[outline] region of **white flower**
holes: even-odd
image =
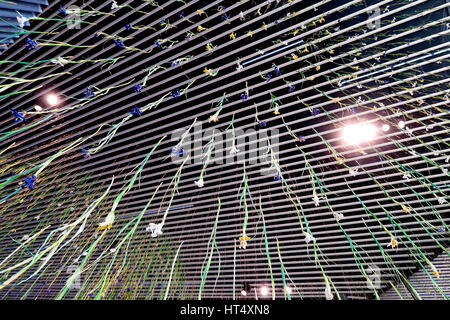
[[[52,63],[56,65],[64,66],[64,65],[68,63],[69,62],[65,59],[61,57],[58,57],[53,59],[52,58],[51,63]]]
[[[111,248],[110,251],[112,253],[114,253],[116,250],[116,248]]]
[[[446,168],[442,168],[443,173],[448,176],[448,169]]]
[[[238,149],[233,145],[230,150],[230,154],[233,155],[238,153],[239,151],[239,149]]]
[[[150,224],[146,229],[147,232],[151,232],[152,239],[158,236],[163,234],[162,231],[163,224],[162,223],[158,224],[150,223]]]
[[[312,199],[316,207],[320,205],[319,204],[320,199],[316,194]]]
[[[29,238],[29,236],[28,235],[24,235],[22,239],[24,241],[28,240]]]
[[[314,242],[317,240],[309,233],[308,232],[304,232],[305,237],[305,241],[307,244],[312,240]]]
[[[438,198],[438,203],[441,205],[447,202],[444,197],[438,197],[437,200]]]
[[[112,4],[111,9],[112,10],[119,8],[116,1],[114,0],[112,0]]]
[[[42,111],[42,107],[38,105],[35,105],[34,107],[35,111],[39,112]]]
[[[349,168],[349,174],[354,175],[352,176],[356,176],[357,172],[358,174],[358,169],[360,168]]]
[[[204,182],[202,177],[201,179],[198,179],[200,180],[194,182],[194,183],[197,187],[202,188],[204,186]]]
[[[25,23],[29,21],[29,19],[21,15],[20,16],[16,16],[17,21],[18,21],[20,29],[21,28],[23,28]]]
[[[404,173],[402,177],[402,178],[407,180],[407,182],[410,182],[411,175],[408,173]]]
[[[341,213],[333,213],[335,217],[337,220],[338,221],[339,221],[344,218],[344,215]]]

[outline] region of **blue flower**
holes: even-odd
[[[289,85],[289,92],[293,92],[296,88],[294,85]]]
[[[307,139],[303,136],[299,136],[298,139],[300,142],[305,142],[306,140]]]
[[[280,175],[278,172],[274,178],[276,181],[281,181],[282,179],[281,175]]]
[[[26,121],[25,114],[26,113],[22,112],[16,110],[12,108],[10,108],[10,110],[13,114],[14,118],[14,122],[17,122],[23,120],[21,121]]]
[[[161,45],[158,41],[154,41],[154,43],[159,49],[163,49]]]
[[[226,21],[227,20],[231,17],[230,16],[226,14],[224,14],[221,16],[222,20]]]
[[[125,27],[126,30],[131,30],[131,24],[126,24]]]
[[[316,116],[317,115],[320,113],[320,110],[316,108],[313,108],[312,113],[312,115]]]
[[[95,96],[95,94],[91,88],[90,89],[88,85],[85,90],[82,92],[85,96],[85,98],[88,98],[92,96]]]
[[[176,101],[177,99],[180,95],[181,93],[179,89],[176,89],[170,93],[169,96],[172,96]]]
[[[276,66],[274,66],[275,77],[276,75],[277,77],[280,73],[279,68]]]
[[[266,77],[266,83],[267,83],[271,80],[272,76],[272,74],[268,74]]]
[[[143,91],[141,91],[143,87],[142,86],[141,84],[138,84],[134,86],[133,91],[137,93],[141,93]]]
[[[185,38],[186,41],[188,41],[192,39],[192,37],[189,33]]]
[[[160,25],[166,24],[165,23],[165,19],[163,19],[160,21]]]
[[[441,226],[438,230],[438,232],[443,233],[445,232],[445,230],[444,226]]]
[[[247,93],[244,93],[240,95],[241,100],[245,101],[246,99],[247,101],[248,97]]]
[[[26,47],[28,51],[32,50],[33,49],[37,49],[37,45],[38,45],[36,41],[31,39],[30,38],[29,36],[25,42],[27,43]]]
[[[83,154],[84,157],[87,158],[92,158],[92,156],[91,156],[89,148],[81,148],[81,150]]]
[[[60,9],[58,10],[60,14],[61,13],[65,15],[67,14],[67,12],[65,8],[61,5],[60,4]]]
[[[170,152],[178,157],[178,156],[182,156],[186,153],[182,146],[179,147],[177,146],[173,148],[170,148]]]
[[[124,46],[123,42],[121,40],[117,39],[115,39],[114,42],[116,46],[123,48]]]
[[[182,13],[178,13],[178,17],[182,19],[183,17],[184,19],[184,11],[180,12]]]
[[[27,187],[31,190],[32,190],[34,189],[34,185],[36,181],[37,177],[34,175],[30,176],[32,177],[27,177],[22,185],[20,185],[21,188],[25,188]]]
[[[264,121],[260,121],[258,122],[261,127],[266,127],[267,123],[267,121],[263,120]]]
[[[139,116],[143,113],[139,107],[134,107],[132,111],[130,112],[132,116],[133,115],[139,115]]]

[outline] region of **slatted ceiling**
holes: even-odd
[[[116,124],[134,107],[147,104],[176,89],[184,89],[189,81],[195,80],[185,97],[165,100],[154,109],[130,120],[120,128],[108,146],[90,159],[85,159],[78,150],[54,163],[56,170],[50,170],[33,194],[53,188],[52,179],[67,171],[74,182],[88,174],[95,188],[108,185],[113,174],[117,178],[107,202],[96,214],[78,244],[82,247],[58,253],[36,282],[28,297],[55,297],[61,289],[68,275],[62,272],[55,278],[54,273],[62,270],[90,244],[98,222],[105,217],[108,206],[152,145],[164,135],[169,135],[154,152],[141,177],[139,186],[135,186],[119,204],[115,225],[93,259],[113,244],[112,239],[131,218],[138,215],[159,183],[164,184],[145,216],[132,242],[133,255],[139,255],[143,244],[153,243],[145,229],[149,222],[159,222],[168,203],[169,183],[180,165],[165,159],[176,142],[169,137],[175,129],[187,129],[196,117],[203,122],[203,135],[206,128],[225,129],[235,115],[235,129],[255,129],[255,101],[260,119],[268,120],[268,128],[279,130],[278,154],[284,177],[301,202],[310,227],[325,258],[320,260],[339,292],[353,298],[374,298],[357,265],[347,240],[322,200],[319,207],[313,206],[311,179],[305,167],[305,161],[282,121],[269,110],[270,92],[279,98],[281,114],[287,125],[307,139],[300,146],[319,179],[324,183],[331,206],[345,217],[340,224],[358,245],[367,263],[375,263],[384,272],[383,288],[389,287],[388,280],[394,281],[392,267],[384,261],[363,220],[383,246],[391,239],[368,214],[345,183],[344,177],[356,194],[392,233],[392,225],[379,204],[398,220],[422,251],[432,259],[440,249],[420,223],[420,214],[435,226],[439,223],[436,211],[448,222],[447,204],[438,205],[435,196],[416,179],[406,184],[401,172],[394,169],[376,151],[416,170],[425,184],[441,184],[442,192],[448,193],[448,184],[441,168],[448,168],[448,100],[441,98],[448,92],[446,43],[436,36],[449,34],[443,26],[449,17],[440,15],[447,7],[443,1],[377,2],[381,9],[390,4],[390,11],[382,16],[384,20],[397,16],[397,21],[365,35],[379,34],[378,40],[367,44],[367,48],[391,47],[392,55],[385,56],[379,49],[380,64],[367,52],[358,57],[359,64],[369,63],[382,72],[370,78],[363,78],[371,69],[359,71],[361,88],[351,81],[338,88],[319,76],[347,72],[351,50],[361,48],[356,39],[350,39],[341,52],[337,52],[334,64],[317,59],[312,67],[304,60],[319,58],[316,48],[293,63],[285,58],[296,51],[294,47],[281,50],[246,65],[240,73],[236,69],[236,58],[242,63],[254,59],[283,47],[278,39],[309,42],[325,25],[336,26],[335,22],[347,15],[359,16],[366,11],[362,6],[345,8],[360,1],[317,2],[317,12],[311,7],[314,1],[298,1],[278,5],[262,3],[217,1],[212,3],[193,1],[185,5],[176,1],[159,2],[164,10],[136,1],[123,2],[151,14],[143,15],[126,8],[118,10],[115,17],[99,16],[87,18],[93,25],[83,25],[79,31],[62,28],[57,36],[34,35],[33,40],[50,39],[77,44],[99,44],[94,48],[46,47],[23,54],[23,40],[8,50],[8,60],[36,61],[69,55],[72,60],[125,57],[109,67],[93,63],[76,64],[28,71],[21,76],[31,79],[65,71],[72,74],[17,86],[17,91],[45,85],[41,90],[4,99],[2,132],[17,128],[8,111],[10,107],[31,111],[38,98],[51,91],[64,96],[62,106],[76,105],[87,85],[105,88],[135,80],[128,86],[118,88],[80,108],[67,112],[8,141],[15,141],[14,161],[44,160],[79,137],[93,133],[101,123]],[[169,211],[163,235],[173,243],[173,250],[184,240],[180,255],[186,279],[180,284],[197,297],[202,267],[217,208],[217,196],[222,200],[216,239],[220,252],[220,277],[214,283],[219,267],[218,254],[214,255],[203,293],[204,297],[230,298],[233,294],[233,244],[242,232],[243,211],[239,204],[242,164],[226,162],[231,158],[226,148],[225,164],[208,164],[202,190],[195,187],[201,168],[201,164],[187,164],[183,169],[178,193],[173,200],[172,207],[193,206],[182,210]],[[284,194],[279,181],[260,175],[261,162],[247,163],[256,157],[245,162],[252,196],[257,204],[260,198],[266,222],[269,246],[278,297],[284,297],[276,245],[278,238],[285,267],[303,297],[322,298],[325,287],[322,274],[314,261],[312,245],[304,242],[296,212]],[[252,238],[245,251],[236,250],[236,291],[245,280],[253,285],[271,285],[260,217],[250,205],[248,231]],[[346,121],[364,119],[378,125],[391,123],[391,131],[365,146],[366,155],[342,143],[339,132]],[[0,248],[0,259],[4,259],[16,246],[14,240],[37,231],[36,216],[48,210],[42,201],[33,206],[21,220],[11,239]],[[114,46],[112,40],[93,36],[98,31],[135,38],[123,41],[127,46],[148,49],[154,40],[162,38],[180,39],[173,47],[162,50],[153,49],[151,54],[129,53]],[[398,249],[387,249],[399,270],[409,274],[418,268],[403,234],[397,229]],[[57,191],[50,191],[57,205],[41,224],[57,226],[67,219],[61,213],[78,204],[62,185],[60,199]],[[154,284],[140,284],[137,275],[147,272],[138,264],[128,266],[121,289],[135,288],[135,298],[145,298]],[[141,82],[149,67],[167,64],[188,54],[194,57],[180,66],[155,72],[141,94],[133,93],[132,86]],[[313,128],[353,167],[360,167],[359,173],[354,177],[336,161]],[[339,95],[348,106],[339,107],[320,93],[298,73],[298,69],[318,78],[314,86],[331,96]],[[287,32],[320,18],[325,11],[334,9],[338,12],[328,15],[325,23],[286,38]],[[395,86],[420,80],[420,67],[431,77],[412,96],[405,98],[409,91]],[[413,207],[415,212],[406,217],[364,171],[376,178],[393,199]],[[217,124],[205,124],[224,92],[228,98]],[[413,130],[414,138],[393,127],[398,120],[393,107],[402,109],[407,126]],[[270,26],[276,19],[298,10],[302,11],[291,25]],[[185,32],[200,26],[208,27],[202,36],[185,43]],[[27,283],[8,289],[9,298],[20,298],[29,288]],[[259,76],[272,70],[272,62],[279,67],[281,74],[267,83]],[[158,31],[143,30],[127,32],[123,26],[127,23],[157,27]],[[412,26],[428,25],[415,40],[413,29],[401,28],[402,17]],[[334,34],[348,38],[359,24],[349,23]],[[110,12],[111,3],[90,1],[84,4],[105,12]],[[373,113],[373,102],[357,103],[358,95],[386,104]],[[57,22],[33,25],[34,30],[49,31],[61,24]],[[214,11],[221,4],[232,18],[230,25],[221,22],[222,12]],[[53,2],[41,16],[56,17],[59,6]],[[158,25],[163,18],[178,27],[162,32]],[[202,146],[190,148],[192,159],[200,159],[206,138]],[[220,69],[218,76],[205,78],[204,67]],[[250,89],[249,101],[242,102],[239,97],[244,91],[246,80]],[[90,284],[100,281],[103,274],[94,271],[88,276]],[[419,97],[427,102],[417,110],[404,104],[416,102]],[[322,110],[316,117],[298,99]],[[161,279],[155,292],[159,298],[168,281]],[[431,229],[432,235],[442,243],[449,238]],[[435,14],[421,21],[421,12],[432,8]],[[208,56],[204,49],[208,43],[219,46]],[[292,94],[282,79],[292,81],[297,88]],[[389,139],[400,142],[418,153],[413,155]],[[195,12],[199,7],[209,14],[201,20]],[[181,10],[195,25],[176,17]],[[238,38],[250,29],[254,31],[252,38]],[[238,19],[241,11],[252,18],[243,22]],[[194,130],[192,143],[204,140]],[[421,155],[435,161],[440,167],[429,165]],[[239,36],[234,42],[228,38],[232,30]],[[109,127],[100,131],[98,138],[106,136]],[[347,107],[357,107],[357,114],[349,113]],[[268,31],[260,30],[263,20],[269,27]],[[106,258],[96,270],[106,268]],[[74,195],[83,201],[83,193],[79,191]],[[250,144],[245,142],[237,148],[243,150]],[[388,95],[403,99],[391,102]],[[321,64],[321,71],[313,71],[316,64]],[[29,116],[30,123],[42,116]],[[5,71],[14,70],[14,65],[7,65]],[[257,150],[266,150],[261,141]],[[332,43],[324,40],[317,47]],[[396,65],[420,57],[405,65]],[[221,139],[230,146],[230,138]],[[374,78],[388,83],[374,83]],[[261,15],[253,15],[261,7]],[[9,144],[2,140],[2,149]],[[431,52],[433,59],[424,55]]]
[[[18,15],[17,11],[23,16],[28,18],[30,17],[34,17],[42,12],[42,6],[47,6],[48,2],[45,0],[26,0],[22,1],[12,1],[0,2],[0,17],[3,21],[0,21],[0,53],[1,53],[8,48],[8,44],[12,44],[20,35],[15,35],[19,30],[11,26],[19,27],[19,24],[16,18]],[[25,28],[30,26],[30,22],[25,22],[24,24]]]

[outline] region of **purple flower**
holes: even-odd
[[[139,115],[139,116],[143,113],[141,109],[138,107],[134,107],[130,113],[132,114],[130,115]]]
[[[312,113],[312,115],[316,116],[317,115],[320,113],[320,110],[316,108],[313,108]]]
[[[28,187],[30,191],[34,189],[34,187],[37,177],[34,175],[30,176],[32,177],[27,177],[22,185],[20,185],[21,188],[25,188]]]
[[[38,43],[34,40],[30,39],[30,38],[29,36],[25,42],[27,43],[26,47],[28,51],[32,50],[33,49],[37,49],[37,47]]]
[[[10,110],[13,114],[14,118],[14,122],[22,121],[26,121],[25,114],[26,113],[18,111],[12,108],[10,108]]]

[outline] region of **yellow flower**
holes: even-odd
[[[309,53],[309,51],[306,46],[305,49],[301,52],[305,53]]]
[[[311,81],[315,79],[315,77],[310,77],[311,78],[307,79]]]
[[[105,230],[107,228],[109,231],[112,227],[112,224],[108,224],[106,225],[101,225],[99,226],[99,230]]]
[[[331,54],[334,54],[335,51],[332,49],[328,52]]]
[[[410,208],[409,208],[406,206],[402,204],[402,206],[401,204],[402,210],[403,212],[408,213],[410,212]]]
[[[212,49],[212,47],[208,44],[206,47],[206,51],[211,51]]]
[[[260,27],[264,30],[268,29],[267,28],[267,27],[263,21],[262,27]]]
[[[343,164],[344,162],[342,158],[340,157],[336,157],[336,159],[338,163],[339,164]]]
[[[316,68],[316,71],[318,71],[320,70],[320,66],[316,66],[315,70]]]
[[[339,103],[340,99],[339,97],[335,98],[333,100],[334,103]]]
[[[252,35],[252,31],[249,31],[248,33],[251,38],[253,34]]]
[[[203,28],[203,27],[199,25],[197,28],[197,31],[200,32],[206,28]]]
[[[276,115],[279,115],[281,113],[277,110],[276,109],[273,113]]]
[[[362,149],[359,150],[360,153],[366,155],[364,154],[368,154]]]
[[[356,79],[358,76],[359,75],[352,75],[354,76],[352,77]]]
[[[204,14],[206,13],[202,10],[199,9],[195,11],[199,14],[197,15],[200,15]]]
[[[391,244],[392,248],[394,248],[398,246],[398,241],[397,243],[396,239],[392,238],[391,240]]]
[[[209,122],[218,122],[219,120],[217,116],[213,115],[211,115],[209,119]]]
[[[250,240],[250,237],[246,236],[248,235],[244,235],[240,237],[239,240],[242,240],[240,241],[245,240],[247,240],[245,241]]]
[[[297,58],[299,57],[295,54],[292,54],[292,58],[295,60],[299,59]]]
[[[319,23],[325,22],[325,18],[323,16],[319,19]]]
[[[356,56],[360,56],[361,54],[359,51],[356,55]]]
[[[295,36],[299,31],[299,29],[296,29],[293,34]]]
[[[359,66],[353,66],[352,68],[356,70],[359,70]]]
[[[230,35],[230,39],[235,39],[235,35],[233,31]]]
[[[316,22],[314,22],[316,21],[312,22],[312,26],[316,26]]]

